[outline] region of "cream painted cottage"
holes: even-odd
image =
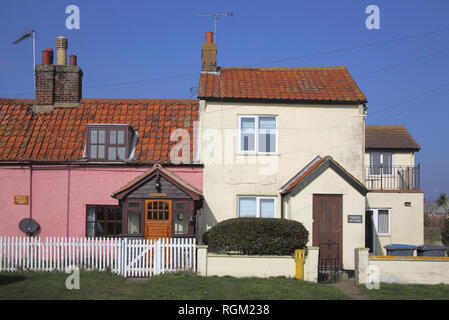
[[[403,126],[366,126],[367,100],[345,67],[289,68],[245,68],[217,66],[217,47],[208,33],[202,48],[202,69],[198,94],[201,135],[200,151],[197,160],[203,164],[203,195],[202,232],[206,231],[216,223],[233,217],[272,217],[299,220],[310,232],[309,246],[321,246],[321,256],[333,256],[337,267],[347,270],[354,270],[354,249],[368,246],[373,254],[385,254],[384,246],[393,242],[419,245],[423,243],[423,193],[420,189],[418,168],[414,162],[414,152],[421,149]]]

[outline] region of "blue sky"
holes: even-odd
[[[428,198],[434,198],[441,192],[449,193],[449,107],[448,103],[449,93],[449,30],[391,42],[387,41],[449,28],[449,1],[394,0],[248,1],[86,1],[33,1],[5,0],[0,13],[0,97],[33,98],[32,46],[29,40],[16,47],[10,43],[27,30],[37,29],[37,63],[41,62],[41,51],[48,47],[55,48],[55,37],[61,34],[69,38],[69,53],[78,55],[78,63],[83,70],[83,98],[187,98],[196,97],[194,90],[198,85],[201,46],[206,31],[213,31],[213,18],[197,17],[202,13],[222,13],[232,11],[235,16],[219,18],[218,23],[218,64],[222,66],[284,66],[289,67],[346,65],[368,100],[368,124],[403,124],[423,148],[415,157],[422,167],[422,186]],[[377,5],[380,10],[380,30],[368,30],[365,26],[366,15],[365,10],[368,5]],[[66,6],[73,5],[80,7],[80,30],[66,30]],[[328,54],[316,54],[382,42],[385,44]]]

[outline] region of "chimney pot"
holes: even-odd
[[[77,66],[77,56],[75,55],[70,55],[69,60],[70,66]]]
[[[57,56],[57,65],[66,65],[67,63],[67,52],[68,43],[67,38],[66,38],[63,36],[58,36],[56,40]]]
[[[52,64],[51,57],[51,52],[46,49],[42,51],[42,64],[44,65],[48,65]]]
[[[206,32],[205,36],[207,37],[205,39],[207,43],[213,43],[213,32]]]
[[[45,50],[49,52],[50,56],[50,64],[53,64],[54,57],[54,53],[52,48],[46,48]]]

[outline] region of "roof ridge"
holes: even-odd
[[[155,102],[176,103],[198,103],[200,99],[173,99],[151,98],[83,98],[80,102],[91,102],[95,101],[108,102],[121,102],[121,101],[130,103],[133,102],[150,102],[157,103]],[[31,103],[35,102],[35,99],[13,98],[0,98],[0,104],[5,103],[15,103],[22,102]]]
[[[223,69],[240,69],[244,70],[248,69],[253,70],[264,70],[262,71],[271,70],[324,70],[328,69],[335,70],[340,70],[347,69],[347,67],[345,66],[330,66],[310,67],[229,67],[223,66],[218,68]]]

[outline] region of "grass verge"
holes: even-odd
[[[145,279],[126,279],[120,276],[106,272],[82,271],[80,275],[80,290],[68,290],[65,285],[68,274],[57,272],[44,273],[40,272],[6,273],[0,273],[0,299],[18,300],[27,299],[69,300],[74,299],[90,300],[94,299],[129,299],[138,300],[142,299],[173,300],[232,300],[236,299],[243,300],[328,300],[347,299],[346,295],[334,288],[328,286],[280,277],[264,279],[258,278],[208,277],[202,277],[192,274],[167,274]]]

